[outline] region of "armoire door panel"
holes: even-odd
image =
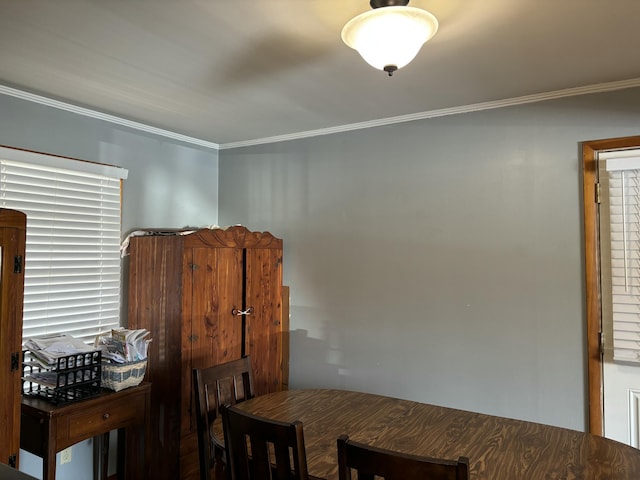
[[[280,390],[282,381],[282,250],[253,248],[246,250],[246,304],[254,310],[247,318],[246,339],[246,353],[251,355],[254,374],[255,390],[259,395]]]
[[[184,322],[183,343],[183,352],[190,354],[190,358],[183,362],[182,384],[183,392],[182,396],[183,410],[190,413],[182,417],[182,430],[184,435],[187,431],[195,432],[195,405],[193,395],[192,368],[204,368],[240,358],[242,353],[242,318],[231,314],[233,310],[242,304],[242,250],[227,248],[194,248],[185,250],[185,278],[184,299],[190,299],[190,307],[184,312],[190,312],[189,321]]]
[[[240,358],[242,351],[242,318],[232,313],[234,309],[240,309],[242,305],[242,249],[220,248],[218,249],[193,249],[195,267],[192,273],[193,282],[191,320],[193,368],[197,368],[209,366]]]

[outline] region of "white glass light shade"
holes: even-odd
[[[405,6],[388,6],[374,9],[356,16],[345,25],[342,31],[342,39],[348,46],[358,51],[365,61],[375,68],[383,70],[388,66],[394,66],[399,69],[408,64],[416,56],[423,44],[431,38],[436,33],[438,26],[437,19],[430,13],[422,9]]]

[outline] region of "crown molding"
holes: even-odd
[[[219,144],[188,136],[89,109],[6,86],[0,84],[0,93],[44,105],[131,128],[187,143],[216,150],[224,150],[294,140],[376,127],[420,120],[507,107],[556,99],[581,95],[606,92],[636,87],[640,87],[640,77],[627,80],[597,84],[499,100],[428,111],[355,123],[320,129],[262,138],[242,141]]]
[[[628,80],[597,84],[587,86],[572,88],[537,94],[523,96],[500,100],[453,107],[373,120],[364,122],[349,124],[321,129],[258,139],[220,144],[220,150],[230,149],[299,139],[363,129],[439,117],[488,110],[574,96],[612,91],[636,87],[640,86],[640,77]]]
[[[217,150],[219,149],[219,145],[211,142],[173,132],[123,118],[89,109],[39,95],[27,92],[11,87],[0,85],[0,94],[7,95],[69,112],[123,126],[183,142]]]

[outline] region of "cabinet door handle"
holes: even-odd
[[[237,309],[236,308],[232,309],[232,315],[240,316],[244,316],[251,315],[253,312],[253,307],[249,307],[245,310],[241,310]]]
[[[103,413],[103,419],[105,420],[109,419],[110,415],[109,413],[105,413],[104,415]]]

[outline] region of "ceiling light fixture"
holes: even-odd
[[[407,6],[410,0],[370,0],[370,5],[373,10],[360,14],[349,21],[342,30],[342,40],[350,47],[358,51],[364,60],[375,68],[386,71],[390,77],[396,70],[405,66],[416,56],[423,44],[431,38],[436,33],[438,26],[438,21],[431,13],[421,9]]]

